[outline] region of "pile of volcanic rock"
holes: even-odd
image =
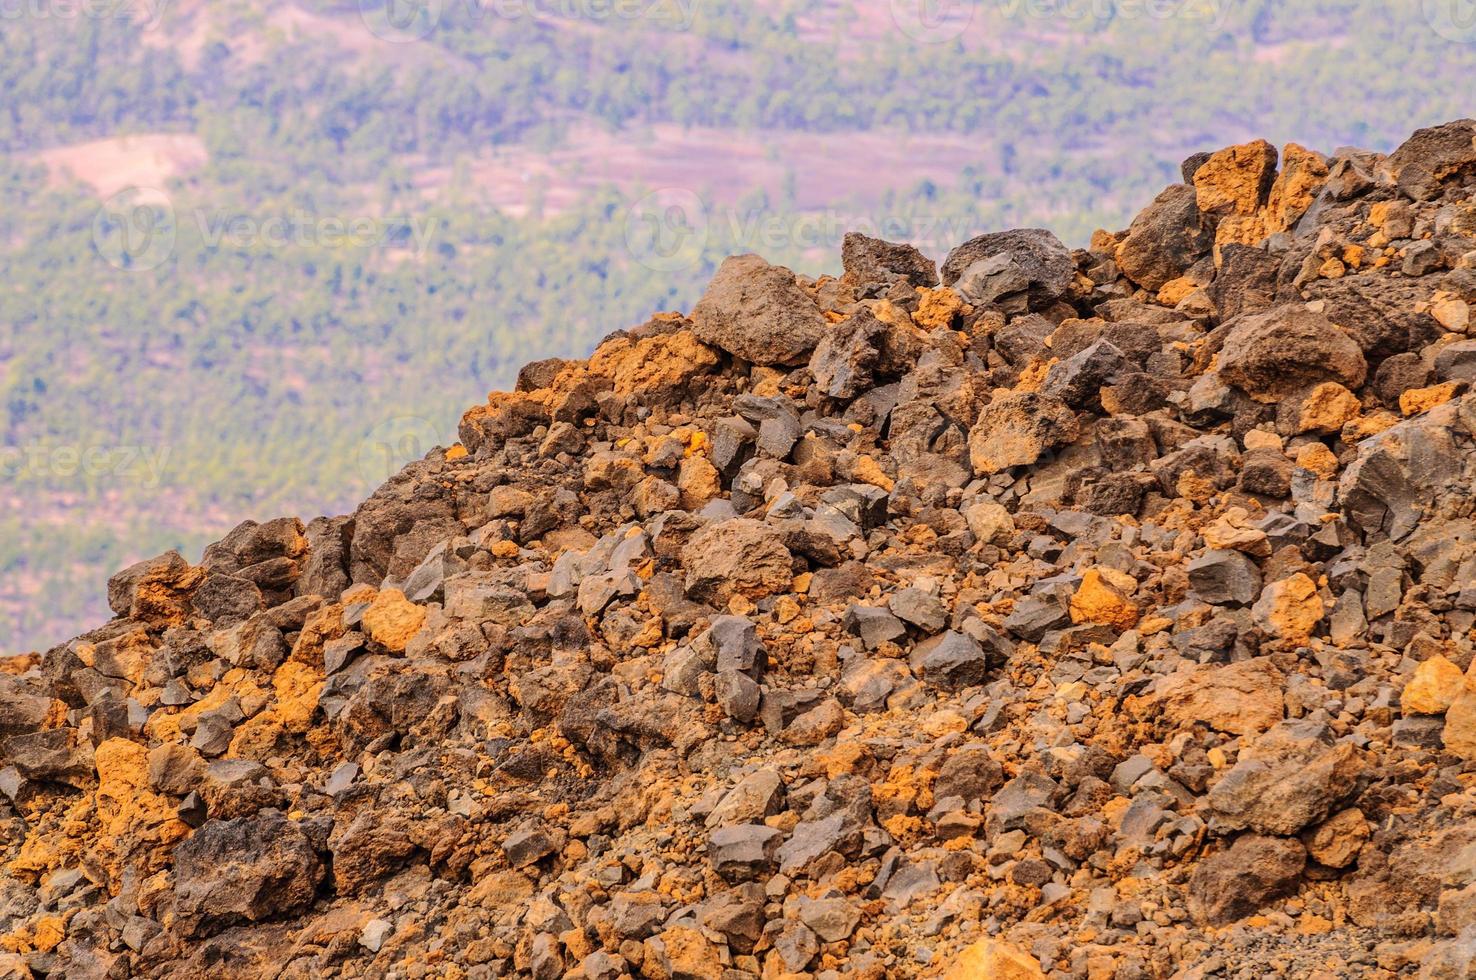
[[[1476,357],[1476,121],[1422,130],[1391,155],[1249,144],[1198,156],[1126,229],[1071,252],[1045,230],[989,233],[957,247],[939,267],[910,247],[849,235],[840,278],[809,280],[751,255],[727,259],[690,315],[666,314],[605,339],[587,361],[541,361],[462,419],[459,444],[406,467],[348,518],[246,522],[192,564],[173,552],[121,572],[108,586],[114,621],[40,656],[9,660],[0,677],[0,974],[22,977],[880,978],[1471,977],[1476,969]]]

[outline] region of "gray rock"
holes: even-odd
[[[1439,348],[1434,359],[1434,372],[1439,381],[1449,381],[1476,382],[1476,340],[1459,340]]]
[[[1223,382],[1238,388],[1259,401],[1271,403],[1290,397],[1314,385],[1328,381],[1337,382],[1352,390],[1362,385],[1368,367],[1359,345],[1324,315],[1310,311],[1302,304],[1288,304],[1263,313],[1239,318],[1225,338],[1219,354],[1218,373]]]
[[[587,980],[617,980],[626,973],[624,960],[602,950],[597,950],[580,961],[580,971]]]
[[[1438,195],[1441,185],[1450,179],[1476,171],[1476,120],[1464,119],[1417,131],[1384,161],[1383,167],[1395,180],[1400,190],[1416,201],[1430,200]]]
[[[828,326],[815,301],[800,288],[792,271],[768,263],[757,255],[743,255],[726,258],[691,314],[695,333],[702,341],[755,364],[799,364],[810,354]]]
[[[966,297],[978,297],[980,302],[992,303],[1020,293],[1030,309],[1045,309],[1063,295],[1070,286],[1077,271],[1070,252],[1052,232],[1041,229],[1020,229],[979,236],[955,248],[943,262],[941,279],[945,285],[956,285],[972,271]],[[987,273],[978,265],[982,261],[988,268]]]
[[[771,869],[782,834],[778,830],[758,824],[743,824],[716,829],[708,837],[708,859],[715,873],[730,883],[753,880],[764,875]]]
[[[372,952],[377,953],[382,947],[394,930],[393,924],[386,919],[374,918],[364,925],[359,938],[359,944]]]
[[[718,705],[730,719],[745,724],[752,722],[757,718],[761,704],[762,690],[759,684],[747,675],[736,671],[723,671],[718,673],[715,682],[715,694]]]
[[[853,605],[848,608],[843,616],[842,625],[851,633],[861,639],[868,649],[875,649],[885,642],[897,642],[906,637],[906,628],[900,620],[885,609],[878,607]]]
[[[849,400],[874,387],[883,349],[890,328],[876,317],[870,309],[864,308],[825,333],[817,345],[809,363],[817,390],[831,398]]]
[[[781,460],[787,459],[802,433],[801,425],[797,416],[786,413],[764,420],[760,425],[757,438],[757,447],[760,453],[771,458]]]
[[[1011,633],[1028,642],[1039,642],[1048,631],[1070,625],[1069,608],[1052,598],[1037,596],[1028,596],[1015,604],[1014,610],[1003,620],[1003,626]]]
[[[732,671],[745,674],[756,680],[761,679],[767,667],[767,653],[758,638],[755,624],[745,616],[725,615],[713,619],[708,629],[698,640],[699,645],[705,642],[713,652],[715,669],[720,672]]]
[[[1294,889],[1306,863],[1305,849],[1298,840],[1247,835],[1239,838],[1226,850],[1201,861],[1192,874],[1189,887],[1191,912],[1198,921],[1214,925],[1225,925],[1252,914],[1274,899],[1287,894]]]
[[[845,281],[855,286],[886,285],[899,281],[915,286],[937,286],[938,276],[935,263],[911,245],[892,243],[856,232],[847,232],[842,241],[842,264]]]
[[[887,707],[887,699],[893,692],[904,688],[913,681],[911,673],[901,661],[888,658],[870,658],[856,656],[851,658],[843,671],[837,691],[839,697],[853,712],[862,713],[883,710]]]
[[[539,827],[531,827],[515,832],[507,837],[502,846],[510,866],[516,868],[527,867],[558,851],[559,845],[549,834]]]
[[[936,633],[947,624],[947,610],[937,597],[921,589],[910,587],[895,592],[888,600],[888,607],[892,613],[902,620],[918,627],[928,633]]]
[[[663,677],[661,685],[665,690],[691,697],[699,694],[701,678],[714,670],[715,665],[713,657],[707,649],[690,646],[682,646],[676,648],[666,655],[663,661]]]
[[[204,936],[241,921],[258,922],[272,916],[289,914],[311,905],[324,871],[307,835],[294,823],[275,811],[266,811],[258,816],[206,823],[174,850],[174,901],[183,935]]]
[[[737,824],[753,824],[779,812],[785,797],[783,779],[774,769],[761,769],[740,779],[720,800],[704,822],[708,829]]]
[[[935,864],[930,861],[906,865],[892,875],[882,893],[882,898],[900,908],[905,908],[917,899],[935,892],[941,885]]]
[[[22,777],[32,780],[63,783],[79,788],[86,786],[95,778],[92,747],[88,740],[81,738],[77,728],[59,727],[11,737],[0,742],[0,767],[14,766]]]
[[[1057,398],[1073,408],[1080,409],[1098,402],[1101,388],[1114,382],[1119,375],[1127,369],[1128,363],[1118,347],[1106,340],[1098,340],[1085,349],[1052,366],[1039,390],[1043,394]]]
[[[1186,570],[1191,587],[1200,599],[1214,605],[1247,605],[1255,602],[1261,592],[1262,580],[1259,568],[1254,561],[1241,552],[1228,550],[1210,550],[1189,563]]]
[[[603,612],[607,606],[618,598],[629,598],[634,596],[640,591],[641,581],[632,571],[615,571],[585,576],[581,579],[578,590],[578,604],[581,611],[587,616],[596,616]]]
[[[909,658],[910,662],[927,682],[951,690],[983,684],[987,674],[988,660],[984,648],[971,637],[951,630],[917,644]]]
[[[38,684],[9,674],[0,674],[0,739],[6,739],[13,735],[27,735],[41,730],[49,718],[52,710],[52,698],[48,697]]]
[[[752,456],[759,431],[746,419],[737,416],[718,420],[714,427],[711,461],[719,472],[730,479]]]
[[[848,899],[840,897],[813,899],[800,895],[798,903],[798,913],[801,921],[824,942],[840,942],[850,937],[860,920],[860,910]]]
[[[1115,255],[1118,266],[1127,277],[1147,290],[1155,292],[1171,280],[1181,277],[1192,266],[1211,251],[1214,241],[1214,223],[1199,211],[1195,187],[1187,185],[1175,185],[1166,189],[1146,208],[1135,217]]]
[[[1291,835],[1326,818],[1354,789],[1365,765],[1361,753],[1348,742],[1335,742],[1326,726],[1311,720],[1289,720],[1277,724],[1241,753],[1234,767],[1212,787],[1205,800],[1212,827],[1220,832],[1248,829],[1264,834]]]
[[[1397,542],[1418,528],[1427,508],[1442,491],[1461,475],[1462,453],[1458,450],[1453,429],[1465,400],[1445,404],[1399,424],[1358,444],[1356,458],[1344,470],[1338,487],[1343,513],[1352,525],[1367,534],[1381,532]]]

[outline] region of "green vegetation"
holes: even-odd
[[[1446,83],[1476,71],[1476,45],[1448,42],[1424,23],[1420,0],[1226,3],[1218,30],[1205,17],[1072,19],[1011,14],[1042,3],[980,2],[964,40],[922,46],[896,30],[851,40],[852,10],[791,4],[699,3],[689,31],[664,20],[505,18],[471,2],[447,2],[438,26],[420,43],[382,43],[363,27],[355,5],[304,3],[308,25],[278,17],[288,7],[232,2],[164,9],[156,26],[115,19],[21,16],[0,28],[0,397],[0,653],[56,641],[105,615],[101,584],[111,569],[174,546],[192,556],[240,519],[347,510],[385,476],[386,463],[454,440],[458,414],[535,357],[585,354],[599,338],[661,309],[688,308],[722,255],[751,248],[812,274],[836,269],[841,214],[920,234],[936,257],[975,230],[1044,223],[1077,245],[1097,226],[1119,227],[1175,173],[1180,155],[1258,135],[1330,149],[1346,142],[1386,149],[1412,127],[1468,114],[1463,87]],[[575,124],[630,129],[664,123],[735,130],[800,130],[814,135],[813,169],[844,158],[856,132],[959,134],[978,142],[980,162],[939,183],[899,174],[891,191],[805,215],[790,189],[755,190],[740,208],[711,213],[687,264],[662,263],[631,247],[630,202],[643,188],[594,187],[571,207],[516,218],[489,207],[463,161],[497,146],[559,147]],[[145,262],[100,218],[97,193],[37,163],[39,150],[145,132],[195,134],[208,152],[208,166],[168,183],[168,206],[137,211],[174,235],[162,258]],[[275,218],[299,223],[285,240],[230,229]],[[323,222],[372,219],[372,236],[344,243]],[[421,178],[434,167],[449,174],[429,196]],[[883,29],[888,4],[860,4]]]

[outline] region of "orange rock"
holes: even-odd
[[[918,291],[919,297],[918,310],[912,314],[912,321],[919,327],[926,330],[950,326],[955,315],[964,311],[967,305],[959,293],[948,287],[940,287],[934,288],[920,287]]]
[[[863,483],[869,484],[890,492],[894,489],[895,484],[885,473],[875,459],[868,455],[862,455],[857,458],[852,470],[853,478]]]
[[[1044,980],[1045,975],[1036,959],[1014,945],[994,939],[982,939],[966,948],[950,965],[943,976],[943,980]]]
[[[100,779],[94,800],[99,827],[98,844],[105,855],[106,869],[113,887],[121,885],[125,870],[131,869],[143,875],[151,874],[168,865],[173,845],[188,834],[189,827],[177,819],[172,801],[151,790],[148,777],[148,754],[144,746],[126,739],[114,738],[105,741],[97,747],[94,757]]]
[[[1267,585],[1252,610],[1257,623],[1268,634],[1285,640],[1299,642],[1310,638],[1325,612],[1324,604],[1315,584],[1305,573],[1297,572],[1287,578]]]
[[[1263,140],[1226,148],[1213,154],[1193,176],[1199,209],[1206,214],[1250,216],[1255,214],[1263,205],[1275,179],[1277,155],[1276,149]]]
[[[677,486],[680,493],[680,502],[683,509],[694,511],[699,510],[722,493],[722,487],[719,472],[705,456],[693,455],[683,459],[679,467],[677,479]]]
[[[370,638],[392,652],[403,653],[409,640],[423,627],[427,615],[425,608],[408,601],[399,589],[384,589],[375,599],[364,613],[361,624]]]
[[[1445,713],[1445,724],[1442,735],[1444,750],[1466,761],[1476,760],[1476,692],[1468,689],[1461,694],[1450,706]]]
[[[1272,185],[1266,208],[1266,229],[1268,234],[1288,230],[1299,220],[1313,202],[1328,178],[1328,167],[1321,156],[1295,143],[1288,143],[1282,149],[1282,170]]]
[[[1198,288],[1200,288],[1199,284],[1186,277],[1180,277],[1165,284],[1159,291],[1157,295],[1157,302],[1170,307],[1175,306]]]
[[[1298,433],[1315,432],[1330,433],[1340,431],[1343,426],[1360,414],[1362,406],[1357,397],[1345,387],[1335,382],[1325,382],[1313,388],[1302,403],[1297,429]]]
[[[1139,606],[1128,598],[1138,584],[1128,574],[1106,567],[1087,569],[1080,586],[1070,602],[1070,615],[1074,623],[1087,623],[1112,626],[1122,630],[1131,629],[1138,621],[1140,614]]]
[[[1229,244],[1255,245],[1267,237],[1264,214],[1257,213],[1252,215],[1241,215],[1233,214],[1223,217],[1216,229],[1214,253],[1217,265],[1222,261],[1220,247]]]
[[[1434,715],[1445,713],[1466,690],[1466,678],[1461,669],[1445,657],[1437,654],[1419,664],[1401,694],[1401,710],[1405,715],[1414,714]]]
[[[1298,466],[1311,472],[1324,479],[1330,479],[1338,473],[1339,463],[1336,455],[1322,443],[1309,443],[1298,450],[1295,461]]]
[[[666,929],[656,938],[662,948],[668,975],[674,978],[718,977],[724,972],[717,948],[695,929],[679,926]]]
[[[1407,416],[1419,414],[1446,403],[1452,399],[1459,387],[1459,382],[1446,382],[1423,388],[1406,390],[1400,395],[1399,404],[1402,413]]]
[[[1444,327],[1450,331],[1463,334],[1468,332],[1471,320],[1469,304],[1460,298],[1446,294],[1437,294],[1430,307],[1430,314]]]
[[[718,353],[698,340],[690,330],[680,330],[634,341],[627,337],[621,337],[605,343],[590,357],[588,370],[592,374],[613,379],[616,395],[627,395],[642,391],[668,390],[682,386],[699,376],[707,374],[720,362]]]

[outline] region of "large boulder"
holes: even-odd
[[[793,580],[792,556],[778,531],[763,522],[740,518],[709,524],[693,534],[680,555],[686,570],[685,586],[688,597],[723,607],[734,596],[756,599],[789,589]]]
[[[242,921],[258,922],[271,917],[293,913],[312,904],[324,868],[307,835],[297,825],[274,810],[258,816],[209,821],[175,849],[175,909],[184,935],[206,935]]]
[[[1382,534],[1398,541],[1413,532],[1438,495],[1455,486],[1462,471],[1461,455],[1457,447],[1457,425],[1468,410],[1468,399],[1443,405],[1391,428],[1359,444],[1356,458],[1345,468],[1340,481],[1340,498],[1347,521],[1367,535]],[[1462,424],[1459,428],[1469,433],[1469,427]]]
[[[951,251],[942,266],[943,284],[957,287],[967,300],[983,304],[997,303],[1021,294],[1030,310],[1048,307],[1067,291],[1075,275],[1075,265],[1070,252],[1053,233],[1042,229],[1022,229],[978,236]]]
[[[939,282],[936,264],[912,245],[893,243],[854,232],[845,234],[842,245],[843,280],[854,287],[887,286],[899,281],[915,286],[933,287]]]
[[[1175,724],[1187,728],[1196,724],[1203,724],[1218,731],[1236,735],[1259,734],[1281,722],[1284,716],[1283,677],[1269,658],[1260,657],[1227,665],[1196,665],[1184,668],[1159,680],[1149,703],[1153,710]]]
[[[1010,394],[998,399],[983,409],[970,433],[969,450],[973,469],[977,475],[989,475],[1013,466],[1034,464],[1046,451],[1076,439],[1080,428],[1075,413],[1060,399],[1032,392]]]
[[[1298,304],[1288,304],[1261,314],[1243,316],[1228,331],[1219,354],[1218,373],[1222,381],[1243,391],[1258,402],[1275,403],[1321,382],[1334,381],[1354,390],[1364,382],[1368,366],[1358,344],[1324,316]]]
[[[1305,849],[1299,841],[1248,835],[1238,838],[1229,848],[1202,861],[1195,869],[1190,881],[1190,911],[1198,921],[1211,925],[1225,925],[1252,914],[1272,900],[1287,895],[1294,890],[1306,863]]]
[[[1199,210],[1195,187],[1175,184],[1165,190],[1135,218],[1115,253],[1118,266],[1131,280],[1146,289],[1156,292],[1171,280],[1181,277],[1194,264],[1208,254],[1214,242],[1213,222]]]
[[[1213,154],[1193,175],[1197,204],[1202,212],[1219,216],[1252,215],[1264,205],[1276,176],[1277,150],[1264,139],[1249,143],[1225,148]]]
[[[1234,767],[1212,788],[1205,801],[1214,827],[1222,832],[1245,829],[1267,834],[1291,835],[1327,818],[1336,806],[1354,791],[1365,764],[1361,752],[1350,743],[1335,741],[1326,726],[1311,720],[1281,721],[1241,753]]]
[[[1451,178],[1476,171],[1476,120],[1462,119],[1434,127],[1418,130],[1384,161],[1384,167],[1403,193],[1419,202],[1436,197],[1442,183]]]
[[[748,254],[726,258],[691,314],[697,338],[751,363],[788,365],[802,363],[820,340],[828,325],[815,301],[801,288],[792,270],[770,264],[757,255]]]

